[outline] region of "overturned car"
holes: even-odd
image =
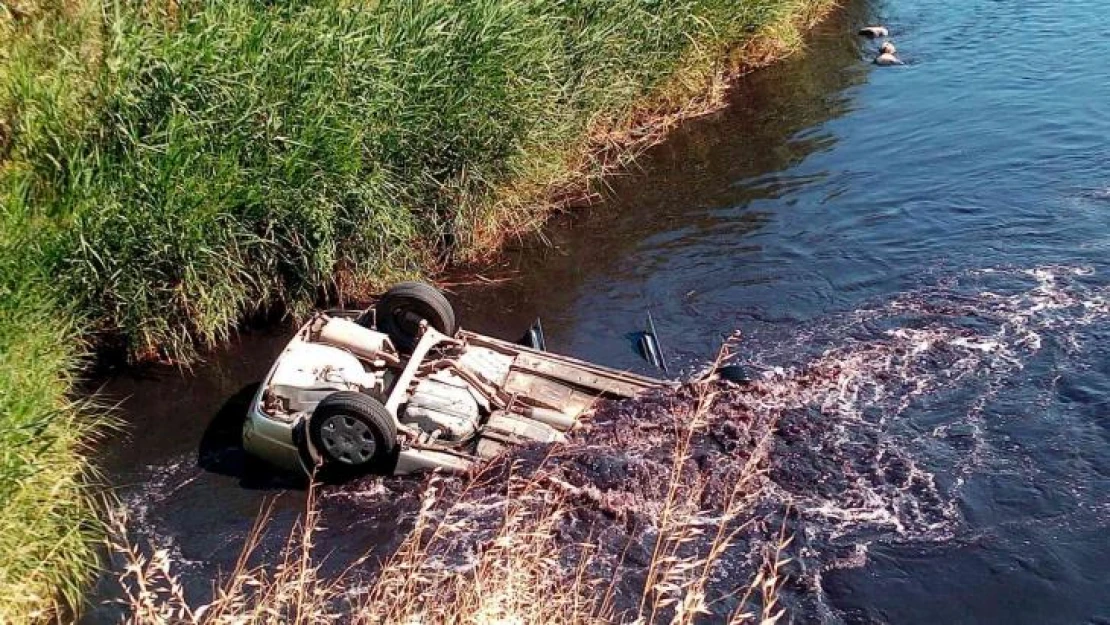
[[[461,472],[517,443],[560,441],[597,398],[627,398],[668,383],[553,354],[533,348],[458,329],[452,307],[438,290],[421,282],[400,283],[385,294],[373,308],[361,313],[317,314],[304,324],[278,357],[251,403],[243,434],[245,450],[263,460],[294,471],[340,478],[368,472],[403,474],[430,468]]]

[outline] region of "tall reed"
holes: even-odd
[[[359,296],[391,279],[491,253],[505,236],[532,229],[560,196],[585,183],[605,165],[592,157],[604,143],[627,148],[636,135],[612,131],[646,125],[707,91],[725,66],[726,51],[764,33],[791,47],[798,17],[826,4],[818,0],[671,0],[650,4],[632,0],[505,0],[260,3],[244,0],[158,3],[86,0],[32,9],[4,21],[17,42],[6,50],[8,68],[0,74],[0,108],[7,147],[0,169],[0,198],[42,239],[40,264],[57,279],[56,287],[93,321],[95,330],[124,340],[134,354],[187,358],[196,344],[220,341],[243,315],[278,303],[297,312],[328,296]]]
[[[0,557],[0,623],[16,623],[54,618],[64,606],[79,605],[83,582],[95,564],[95,553],[100,535],[89,470],[82,461],[93,433],[105,421],[90,403],[68,399],[83,348],[73,337],[78,333],[72,322],[54,315],[58,304],[50,294],[47,279],[22,261],[29,242],[10,236],[14,229],[0,228]]]

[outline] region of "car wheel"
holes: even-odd
[[[311,443],[322,458],[323,462],[320,468],[330,474],[351,474],[388,469],[390,460],[394,458],[397,445],[397,434],[393,419],[383,404],[366,394],[352,391],[339,391],[324,398],[317,406],[309,420],[308,427]]]
[[[411,352],[418,342],[420,323],[425,320],[429,325],[445,335],[453,336],[457,330],[455,315],[452,307],[440,291],[429,285],[418,282],[405,282],[392,287],[379,301],[375,307],[376,322],[379,330],[388,334],[396,347],[403,352]]]

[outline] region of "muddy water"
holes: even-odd
[[[630,338],[651,311],[674,369],[692,372],[710,358],[725,334],[743,331],[742,359],[767,371],[768,395],[744,400],[780,416],[765,510],[789,509],[797,559],[787,592],[794,622],[899,623],[969,622],[1072,623],[1110,621],[1110,464],[1108,328],[1110,206],[1110,78],[1103,62],[1110,50],[1110,16],[1101,2],[894,0],[847,11],[816,33],[808,55],[745,78],[725,110],[687,124],[641,160],[638,170],[615,180],[604,204],[552,223],[543,243],[529,242],[483,276],[507,281],[455,289],[453,296],[466,326],[506,337],[520,334],[534,316],[542,316],[550,349],[647,372]],[[177,556],[191,591],[203,596],[217,572],[229,568],[261,505],[272,501],[277,533],[295,521],[305,493],[249,465],[235,443],[245,398],[289,333],[281,329],[247,333],[192,374],[154,367],[108,379],[104,394],[121,399],[128,432],[105,443],[105,469],[130,507],[134,532]],[[386,554],[411,518],[413,489],[404,480],[325,493],[326,529],[320,542],[336,564],[371,547]],[[865,61],[872,48],[850,32],[869,18],[889,24],[907,67],[876,68]],[[111,621],[114,612],[101,607],[88,620]],[[265,543],[262,558],[281,546]]]

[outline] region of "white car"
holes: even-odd
[[[393,287],[372,309],[361,313],[317,314],[304,324],[279,356],[251,403],[243,434],[245,450],[279,467],[310,474],[316,471],[334,479],[370,472],[402,474],[430,468],[461,472],[515,444],[560,441],[599,397],[627,398],[670,383],[620,371],[458,329],[451,306],[440,292],[424,283],[408,282]]]

